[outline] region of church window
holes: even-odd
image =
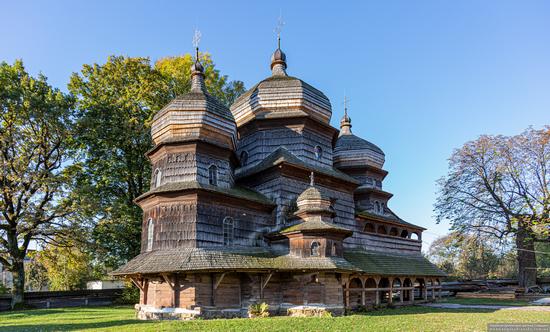
[[[147,225],[147,251],[151,251],[153,246],[154,234],[154,223],[152,219],[149,219]]]
[[[366,223],[364,229],[365,233],[366,232],[374,233],[375,232],[375,228],[373,224],[369,223]]]
[[[209,168],[209,184],[212,185],[217,186],[218,184],[218,171],[216,166],[215,165],[211,165]]]
[[[321,160],[323,152],[322,148],[318,145],[316,146],[315,147],[315,157],[317,160]]]
[[[245,166],[247,164],[248,160],[248,155],[247,151],[242,151],[240,156],[241,166]]]
[[[377,201],[375,201],[375,213],[380,213],[380,203]]]
[[[155,187],[159,187],[161,184],[162,177],[162,173],[160,169],[157,168],[155,172]]]
[[[223,221],[223,237],[224,245],[230,245],[233,243],[234,235],[234,222],[232,218],[230,217],[225,217]]]
[[[316,241],[312,243],[310,249],[311,247],[311,256],[318,256],[320,255],[319,251],[320,247],[320,243]]]

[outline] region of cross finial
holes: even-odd
[[[196,58],[198,61],[199,53],[199,46],[202,35],[200,31],[201,30],[195,29],[195,30],[193,38],[193,46],[195,47],[196,51]]]
[[[311,172],[310,175],[310,186],[312,186],[313,188],[314,184],[314,172]]]
[[[281,10],[281,13],[278,19],[277,24],[274,30],[276,32],[277,36],[278,48],[280,48],[280,36],[282,29],[285,24],[284,20],[283,22],[282,12]]]
[[[349,103],[349,99],[345,94],[343,103],[344,107],[345,114],[347,117],[347,110]]]

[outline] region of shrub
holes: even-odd
[[[267,303],[263,302],[258,304],[253,304],[249,306],[249,310],[248,311],[249,317],[268,317],[269,315],[269,306]]]
[[[122,292],[122,295],[113,302],[116,304],[134,304],[139,303],[140,299],[140,293],[138,288],[134,287],[125,287]]]

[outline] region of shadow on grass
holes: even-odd
[[[0,312],[0,317],[4,316],[5,317],[26,316],[33,317],[31,316],[36,316],[47,315],[64,313],[67,311],[64,309],[37,309],[29,308],[31,309],[17,310]]]
[[[117,320],[101,322],[79,323],[68,323],[36,324],[15,324],[1,325],[1,330],[4,331],[74,331],[93,328],[97,329],[108,328],[123,327],[126,325],[133,325],[138,324],[143,325],[156,323],[153,321],[143,321],[135,319],[124,319],[122,320]]]
[[[372,316],[383,316],[406,315],[428,314],[433,313],[492,313],[501,309],[490,309],[468,308],[462,308],[458,309],[452,308],[439,308],[419,306],[408,306],[410,307],[396,308],[387,308],[360,313],[353,313],[357,315]]]

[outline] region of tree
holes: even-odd
[[[184,55],[176,57],[167,57],[159,59],[155,64],[155,68],[160,72],[169,86],[169,92],[171,99],[190,91],[191,85],[191,66],[195,61],[189,53]],[[199,55],[201,63],[204,67],[205,83],[210,94],[215,97],[228,107],[233,103],[238,96],[245,92],[244,84],[240,81],[228,81],[228,77],[224,75],[220,75],[208,53],[204,53]]]
[[[450,275],[463,279],[485,279],[489,277],[507,277],[504,275],[499,275],[498,272],[500,267],[499,263],[505,254],[502,255],[498,254],[499,243],[492,241],[486,241],[476,236],[454,232],[449,233],[451,234],[437,238],[430,246],[428,254],[438,267]]]
[[[64,246],[48,245],[36,255],[36,262],[45,268],[48,281],[49,290],[55,291],[62,290],[75,290],[85,288],[87,281],[94,279],[93,272],[91,255],[82,250],[82,249],[71,243]]]
[[[25,278],[24,261],[31,241],[48,241],[67,226],[65,218],[71,210],[69,201],[64,200],[66,176],[63,171],[66,154],[70,141],[69,129],[73,102],[72,98],[51,87],[43,75],[33,78],[25,70],[22,61],[16,61],[12,66],[4,62],[0,64],[0,161],[2,168],[0,175],[0,262],[13,274],[14,284],[12,291],[12,307],[23,302]]]
[[[150,128],[153,114],[176,96],[190,90],[190,68],[193,60],[190,55],[160,59],[153,68],[147,58],[110,57],[104,65],[84,65],[80,74],[73,74],[68,88],[78,101],[78,107],[75,136],[79,149],[79,154],[75,155],[75,163],[71,169],[74,180],[72,195],[80,208],[77,216],[83,222],[92,220],[92,234],[96,251],[104,259],[108,266],[116,267],[140,253],[141,211],[134,203],[134,199],[148,190],[151,174],[150,165],[144,154],[152,147]],[[205,67],[207,89],[228,104],[244,90],[242,82],[227,82],[227,77],[220,75],[208,55],[202,55],[201,60]]]
[[[550,193],[549,189],[550,177],[548,170],[550,166],[550,126],[539,130],[529,129],[519,135],[510,137],[500,136],[482,136],[477,140],[469,142],[454,152],[449,161],[449,173],[439,181],[439,193],[435,206],[438,222],[446,219],[451,222],[452,229],[461,232],[482,235],[489,238],[503,239],[514,236],[518,265],[518,279],[520,286],[527,287],[536,284],[536,266],[535,241],[548,241],[550,222]]]
[[[26,277],[25,285],[27,289],[36,290],[41,291],[39,290],[47,289],[48,285],[48,276],[46,267],[36,258],[40,255],[38,251],[31,251],[28,255],[29,260],[27,264],[25,264],[25,279]]]

